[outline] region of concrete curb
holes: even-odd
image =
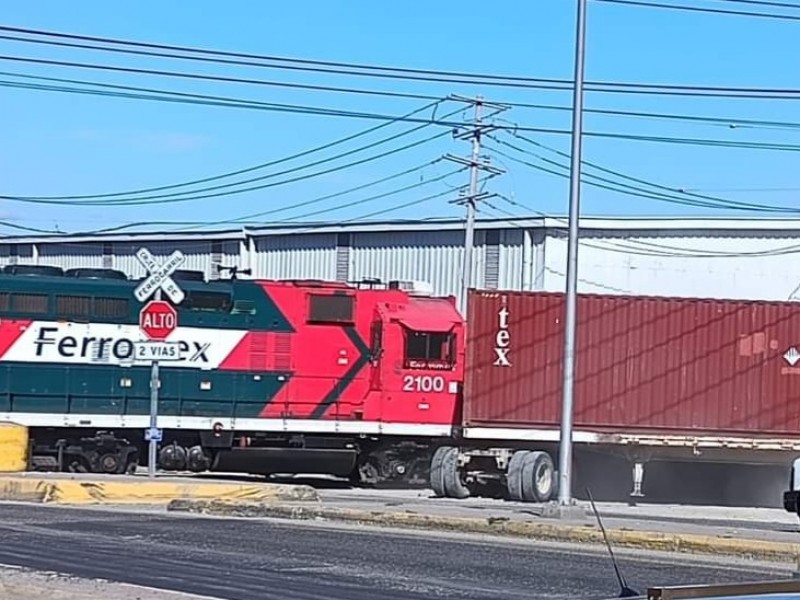
[[[329,520],[392,527],[498,535],[553,541],[580,543],[603,543],[602,533],[595,525],[578,525],[511,520],[500,518],[485,519],[431,515],[407,512],[388,512],[326,507],[318,505],[266,504],[247,502],[176,500],[167,505],[167,511],[255,518],[285,518],[299,520]],[[723,555],[795,563],[800,557],[800,544],[781,543],[750,539],[643,531],[616,530],[607,531],[611,543],[616,547],[622,547],[675,552]]]
[[[262,484],[150,480],[143,479],[117,481],[74,478],[43,478],[0,476],[0,501],[12,501],[74,505],[107,504],[166,505],[177,499],[198,500],[220,500],[257,503],[273,501],[302,501],[319,502],[319,496],[314,488],[304,485]]]

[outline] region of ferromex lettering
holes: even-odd
[[[87,364],[98,364],[126,366],[136,362],[135,345],[145,337],[136,325],[122,325],[103,323],[78,323],[39,321],[20,328],[19,336],[0,359],[4,362]],[[177,343],[181,358],[173,364],[187,368],[208,369],[218,368],[234,351],[246,336],[247,331],[239,330],[180,327],[170,337],[170,341]]]
[[[107,337],[85,336],[78,337],[60,334],[59,328],[42,326],[38,330],[38,336],[34,339],[35,351],[35,356],[46,358],[54,354],[54,358],[70,358],[77,357],[83,359],[99,361],[106,361],[112,358],[120,361],[131,360],[134,356],[134,344],[135,340],[123,337]],[[178,343],[181,353],[187,355],[186,361],[209,363],[207,352],[211,343],[189,342],[181,340]]]
[[[496,358],[493,364],[496,366],[511,367],[509,352],[510,352],[510,335],[508,322],[509,312],[505,304],[498,312],[498,329],[495,338],[495,346],[494,350]]]

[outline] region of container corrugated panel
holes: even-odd
[[[580,295],[578,302],[578,330],[574,425],[589,430],[727,434],[800,434],[800,361],[793,367],[784,355],[797,345],[800,352],[800,305],[788,302],[764,302],[597,295]],[[558,427],[561,414],[564,294],[533,292],[472,292],[470,297],[465,390],[465,425],[496,427]]]

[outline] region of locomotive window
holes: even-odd
[[[10,308],[10,295],[7,293],[0,293],[0,311],[8,311]]]
[[[451,368],[454,363],[454,349],[455,337],[453,333],[425,332],[406,330],[405,357],[405,368],[438,369]]]
[[[45,294],[36,294],[19,293],[11,295],[12,310],[16,312],[39,314],[47,313],[49,306],[49,296]]]
[[[339,294],[329,295],[311,294],[309,306],[309,322],[316,323],[337,323],[350,324],[354,322],[354,297],[349,295]]]
[[[91,297],[87,296],[61,295],[56,295],[56,313],[60,316],[89,316],[91,312]]]
[[[216,292],[194,291],[190,291],[187,295],[186,301],[179,305],[190,310],[201,311],[210,311],[229,312],[231,305],[231,298],[229,294]]]
[[[94,303],[94,315],[103,318],[123,318],[128,316],[130,312],[129,300],[125,298],[101,297],[96,297]]]

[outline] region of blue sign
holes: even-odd
[[[159,428],[149,428],[145,430],[145,441],[152,441],[161,442],[163,438],[163,430]]]

